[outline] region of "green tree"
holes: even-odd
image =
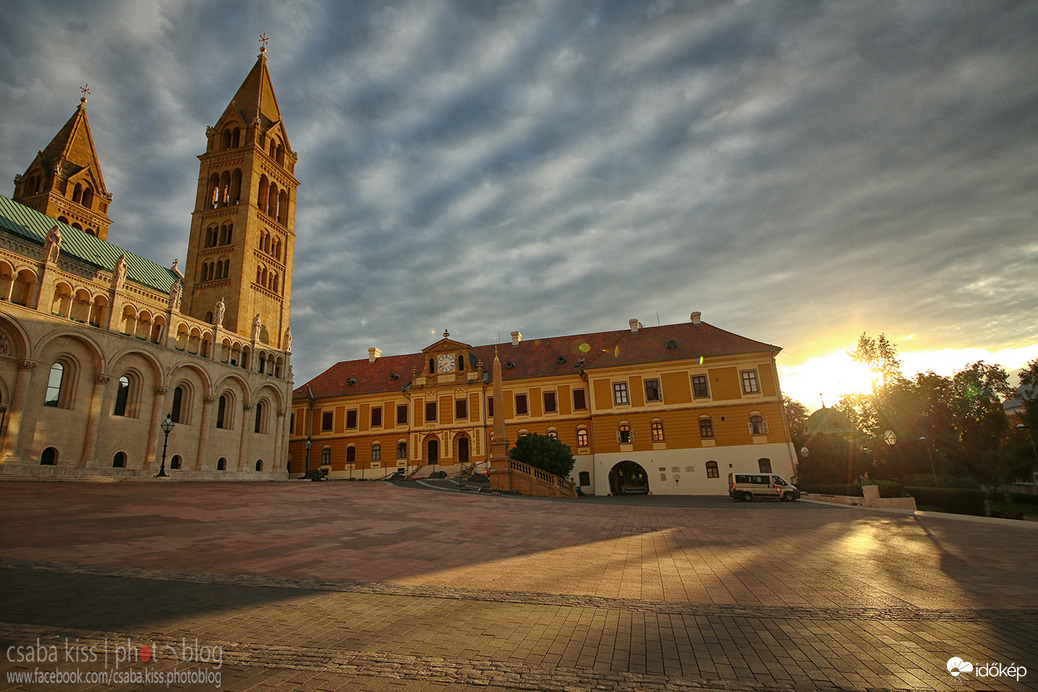
[[[872,374],[874,391],[892,384],[902,377],[896,345],[892,343],[881,333],[878,338],[869,337],[866,333],[862,333],[858,340],[856,349],[847,354],[854,360],[866,364]]]
[[[804,431],[807,419],[809,416],[806,406],[800,402],[793,399],[787,395],[783,395],[783,406],[791,437],[795,445],[800,445],[804,438]]]
[[[568,478],[575,464],[570,448],[555,438],[537,434],[528,434],[518,438],[515,446],[508,452],[511,458],[564,478]]]

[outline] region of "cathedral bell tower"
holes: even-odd
[[[96,153],[86,114],[88,87],[84,86],[79,107],[44,150],[39,152],[24,174],[16,177],[13,200],[62,222],[106,240],[111,222],[106,212],[113,196],[107,192]]]
[[[201,163],[185,273],[184,312],[210,322],[222,322],[222,328],[247,337],[253,335],[257,315],[256,342],[280,349],[286,348],[285,337],[289,316],[297,181],[293,174],[298,156],[291,149],[268,72],[264,44],[254,66],[215,125],[207,129],[207,151],[199,157]]]

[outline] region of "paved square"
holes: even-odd
[[[889,513],[805,503],[732,503],[725,500],[646,497],[560,501],[441,492],[369,482],[231,484],[165,483],[0,483],[0,630],[4,675],[45,669],[65,674],[121,672],[130,684],[180,687],[213,688],[240,690],[298,687],[309,689],[1038,689],[1038,559],[1036,525]],[[972,663],[1026,666],[1023,678],[951,676],[944,665],[954,655]],[[27,645],[56,649],[58,662],[27,658]],[[56,689],[105,689],[107,685],[54,679]],[[108,660],[70,660],[68,648],[109,654]],[[127,659],[112,667],[119,646]]]

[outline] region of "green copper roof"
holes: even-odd
[[[57,223],[62,234],[61,253],[105,270],[112,272],[120,255],[124,255],[127,266],[126,279],[167,294],[177,278],[170,270],[121,248],[31,209],[0,194],[0,229],[29,240],[42,246],[50,229]]]

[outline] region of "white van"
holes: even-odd
[[[780,476],[773,474],[755,474],[729,473],[728,480],[729,493],[733,500],[748,501],[756,499],[779,499],[783,501],[794,501],[800,498],[801,493],[797,488]]]

